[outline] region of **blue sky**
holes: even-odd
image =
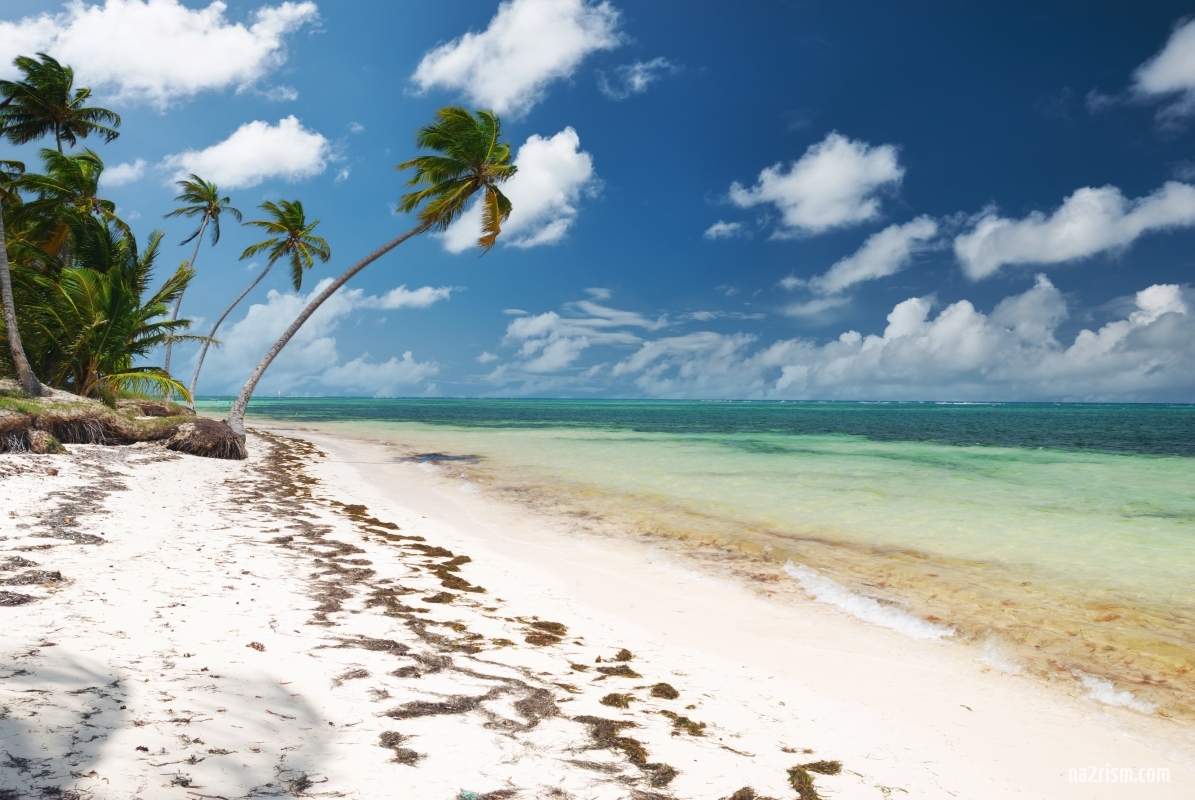
[[[264,199],[301,199],[333,248],[333,261],[308,274],[300,297],[278,268],[224,324],[199,392],[231,394],[315,285],[411,225],[392,210],[404,186],[393,165],[414,155],[413,133],[447,103],[499,110],[522,170],[508,186],[516,207],[503,243],[482,258],[469,248],[469,219],[445,237],[412,240],[362,273],[316,317],[273,367],[259,391],[270,394],[614,396],[909,399],[1195,400],[1195,296],[1190,287],[1195,239],[1195,24],[1185,23],[1190,5],[1069,2],[756,3],[529,0],[422,3],[203,3],[127,0],[69,4],[9,0],[0,19],[0,62],[43,48],[76,68],[78,79],[125,119],[119,141],[95,146],[110,168],[104,188],[143,238],[155,227],[169,232],[163,273],[190,255],[177,244],[191,229],[161,216],[173,207],[173,176],[193,170],[221,185],[249,219]],[[226,220],[219,245],[204,245],[183,311],[203,330],[263,265],[237,260],[254,235]],[[192,352],[177,355],[175,372],[189,378]]]

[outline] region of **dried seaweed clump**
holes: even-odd
[[[641,678],[642,676],[623,663],[615,667],[598,667],[597,671],[607,676],[611,676],[631,678]]]
[[[603,705],[611,707],[626,709],[629,708],[631,702],[635,700],[634,695],[628,694],[610,693],[601,698],[599,702]]]
[[[537,646],[555,645],[561,642],[563,636],[567,634],[567,627],[560,623],[545,621],[533,621],[529,625],[533,630],[525,636],[525,642]]]
[[[768,798],[757,794],[752,787],[746,786],[735,792],[727,798],[723,798],[723,800],[772,800],[772,798]]]
[[[654,684],[651,688],[650,692],[653,697],[672,700],[679,698],[679,692],[669,684],[661,682]]]
[[[669,765],[661,763],[648,763],[648,751],[637,739],[620,735],[622,728],[629,727],[637,727],[636,722],[612,720],[586,715],[573,718],[574,721],[588,725],[590,734],[598,747],[623,753],[632,764],[640,769],[648,779],[650,785],[657,788],[666,787],[676,776],[678,771]]]
[[[838,775],[841,771],[841,762],[824,760],[809,763],[790,768],[787,772],[790,785],[797,793],[799,800],[821,800],[815,788],[811,772],[826,775]]]
[[[225,422],[203,418],[198,418],[193,421],[179,424],[173,434],[166,442],[166,447],[173,451],[210,458],[242,460],[248,457],[244,442]]]
[[[674,727],[673,735],[683,732],[692,736],[705,736],[706,723],[696,722],[687,717],[678,715],[673,712],[664,710],[658,713],[671,719]]]
[[[385,731],[379,735],[379,745],[384,748],[392,750],[395,754],[393,762],[410,766],[414,766],[423,756],[415,751],[401,746],[409,738],[395,731]]]

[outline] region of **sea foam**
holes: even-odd
[[[1137,697],[1129,691],[1117,691],[1114,685],[1108,680],[1075,670],[1073,674],[1088,692],[1087,698],[1109,705],[1129,708],[1147,714],[1151,714],[1158,708],[1157,704],[1142,699]]]
[[[819,602],[831,605],[865,622],[891,629],[916,639],[940,639],[956,634],[952,628],[928,622],[896,607],[882,604],[875,600],[852,591],[831,579],[804,565],[795,565],[790,559],[782,569],[801,584],[802,588]]]

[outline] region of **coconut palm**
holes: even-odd
[[[171,304],[195,274],[185,262],[152,294],[150,284],[163,233],[152,233],[145,249],[139,252],[136,241],[115,226],[91,217],[73,221],[74,233],[73,263],[54,275],[38,270],[23,270],[19,287],[26,312],[26,326],[38,367],[50,386],[111,401],[117,391],[151,392],[186,397],[186,389],[157,366],[134,366],[170,337],[200,340],[204,337],[178,335],[191,321],[165,319]]]
[[[0,133],[13,144],[29,143],[53,133],[59,155],[63,152],[63,140],[74,146],[78,139],[95,134],[110,142],[119,136],[120,116],[110,110],[85,106],[91,92],[88,88],[73,89],[73,71],[46,54],[38,54],[39,60],[21,56],[15,59],[14,64],[24,75],[23,81],[0,81]],[[42,395],[44,388],[31,369],[21,343],[11,285],[6,245],[0,248],[0,297],[3,304],[3,316],[14,367],[23,390],[34,396]],[[7,181],[0,198],[0,217],[4,207],[13,205],[11,186]],[[3,233],[3,223],[0,218],[0,243],[6,243]]]
[[[123,235],[130,236],[131,232],[127,225],[117,217],[115,202],[99,197],[99,187],[104,165],[98,154],[89,149],[66,156],[48,148],[39,152],[45,167],[44,173],[26,173],[13,180],[15,188],[33,196],[21,206],[18,215],[32,224],[41,247],[49,254],[55,254],[64,265],[70,261],[69,250],[72,226],[70,221],[92,216],[117,227]]]
[[[266,267],[217,319],[201,349],[189,388],[189,394],[193,398],[206,353],[220,326],[233,310],[263,279],[277,261],[285,258],[290,265],[292,283],[296,291],[300,290],[304,271],[312,269],[315,257],[326,263],[331,257],[330,247],[325,240],[311,234],[321,220],[307,223],[301,201],[264,202],[260,207],[271,219],[250,221],[244,224],[265,229],[272,236],[246,248],[241,256],[242,260],[263,253],[269,255]]]
[[[95,134],[110,142],[119,137],[120,115],[107,109],[85,105],[91,94],[90,88],[73,89],[74,71],[43,52],[36,59],[24,56],[17,57],[13,63],[24,76],[22,81],[0,80],[0,94],[5,98],[0,105],[0,128],[12,144],[24,144],[53,133],[59,154],[63,152],[63,141],[73,147],[79,139]]]
[[[492,111],[478,111],[476,115],[461,107],[448,107],[437,111],[435,123],[418,130],[416,146],[436,151],[439,155],[424,155],[398,165],[399,170],[415,170],[407,185],[421,188],[400,198],[399,210],[409,213],[424,205],[417,213],[415,226],[358,261],[313,298],[256,367],[230,409],[227,424],[238,437],[244,438],[244,416],[248,402],[266,369],[312,314],[334,293],[363,269],[410,238],[427,231],[447,229],[465,210],[471,198],[482,191],[482,234],[477,243],[484,252],[492,248],[511,209],[510,203],[497,186],[514,175],[517,169],[512,163],[509,143],[501,140],[501,122]]]
[[[192,173],[189,178],[177,182],[183,191],[174,200],[189,204],[166,214],[165,218],[184,216],[191,218],[200,217],[201,221],[194,232],[180,243],[184,245],[193,240],[196,244],[188,265],[194,269],[204,232],[209,223],[212,225],[211,243],[214,247],[220,239],[220,218],[222,213],[227,213],[239,222],[242,218],[241,212],[230,205],[230,198],[220,196],[217,186]],[[164,370],[170,371],[173,340],[167,340],[164,362]],[[183,298],[180,292],[173,309],[171,320],[177,319]]]

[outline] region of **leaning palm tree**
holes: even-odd
[[[34,397],[43,395],[46,391],[32,370],[25,353],[21,340],[17,322],[7,250],[7,241],[4,230],[3,211],[4,204],[0,201],[0,298],[3,308],[3,320],[12,360],[20,387],[27,394]]]
[[[119,137],[120,115],[107,109],[85,105],[91,94],[90,88],[73,89],[74,71],[43,52],[36,59],[24,56],[17,57],[13,63],[24,76],[22,81],[0,80],[0,94],[5,98],[0,105],[0,129],[13,144],[24,144],[53,133],[59,154],[63,152],[63,141],[74,147],[78,139],[95,134],[110,142]]]
[[[220,218],[222,213],[227,213],[239,222],[242,218],[241,212],[230,205],[230,198],[220,196],[217,186],[192,173],[189,178],[177,182],[183,191],[175,198],[175,202],[190,203],[164,215],[166,218],[184,216],[191,218],[201,217],[200,223],[195,231],[180,243],[184,245],[195,239],[195,247],[188,265],[194,269],[204,232],[210,222],[212,226],[211,244],[216,246],[220,237]],[[167,339],[164,361],[164,370],[170,371],[173,340]],[[183,298],[180,292],[173,309],[172,320],[177,319]]]
[[[415,226],[358,261],[313,298],[251,373],[239,395],[231,406],[227,422],[232,431],[244,440],[244,416],[248,402],[266,369],[312,314],[334,293],[363,269],[410,238],[428,231],[444,231],[463,214],[471,198],[482,191],[482,234],[477,243],[484,252],[492,248],[504,222],[511,212],[511,204],[497,186],[514,175],[517,168],[511,163],[510,145],[501,139],[501,122],[492,111],[478,111],[475,115],[462,107],[448,107],[438,111],[434,123],[419,130],[416,136],[416,146],[436,151],[440,155],[424,155],[398,165],[399,170],[414,169],[407,186],[423,187],[400,198],[399,210],[409,213],[426,203],[417,213]]]
[[[331,257],[330,247],[325,240],[311,234],[321,220],[307,223],[301,201],[281,201],[277,203],[267,201],[259,206],[272,218],[267,220],[254,220],[244,224],[265,229],[271,237],[245,248],[241,260],[263,253],[268,254],[268,262],[265,268],[233,302],[216,321],[201,349],[189,388],[189,407],[193,408],[193,399],[201,369],[208,349],[222,323],[234,309],[263,279],[277,261],[285,258],[291,266],[291,278],[295,291],[301,290],[303,273],[314,266],[314,257],[326,263]]]
[[[66,156],[48,148],[40,152],[45,168],[45,173],[26,173],[13,180],[15,188],[34,196],[20,207],[19,216],[31,222],[41,240],[40,245],[48,253],[57,255],[61,263],[68,264],[72,221],[92,216],[117,227],[123,235],[131,235],[130,229],[116,214],[116,203],[98,196],[104,165],[98,154],[89,149]]]

